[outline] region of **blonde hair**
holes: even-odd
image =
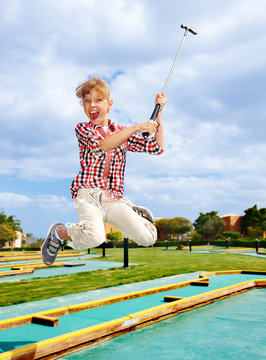
[[[110,99],[111,92],[110,91],[109,85],[103,80],[99,78],[95,77],[92,78],[80,84],[76,89],[76,96],[81,99],[83,99],[86,95],[90,94],[94,89],[100,97],[101,96],[106,99]]]

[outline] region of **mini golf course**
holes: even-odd
[[[265,300],[266,271],[230,271],[206,273],[200,274],[198,279],[178,283],[154,288],[149,288],[125,294],[87,302],[68,305],[66,301],[62,307],[12,318],[0,320],[0,360],[12,359],[84,359],[90,358],[90,351],[94,353],[107,344],[123,343],[126,335],[138,333],[139,329],[151,331],[158,325],[157,323],[170,325],[172,335],[174,326],[176,333],[183,332],[182,323],[178,324],[180,317],[189,312],[194,318],[202,305],[206,309],[214,302],[222,303],[236,294],[234,304],[237,304],[237,299],[242,297],[244,293],[250,293],[263,292]],[[170,345],[174,340],[169,336],[169,345],[166,337],[162,347],[164,352],[170,354],[172,350]],[[99,344],[86,350],[86,354],[79,352],[69,355],[68,354],[96,344]],[[265,311],[259,314],[265,325]],[[193,326],[192,320],[192,328],[198,327],[196,319]],[[251,359],[259,359],[259,351],[256,356]],[[112,338],[116,338],[109,342],[100,344]],[[175,319],[174,323],[169,322],[171,318]],[[196,339],[189,339],[193,342],[197,343]],[[147,352],[145,359],[150,358]],[[194,360],[200,357],[189,357]],[[166,333],[170,335],[166,325]],[[116,359],[123,359],[118,357],[116,352]],[[163,357],[162,352],[158,359]],[[148,324],[152,326],[145,329]],[[256,307],[256,303],[250,306]],[[97,354],[97,359],[101,358]],[[175,358],[170,356],[165,358]]]

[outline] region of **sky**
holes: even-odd
[[[24,232],[33,234],[36,238],[44,238],[49,226],[56,222],[78,222],[69,189],[70,185],[79,170],[79,158],[77,141],[74,130],[77,123],[87,120],[75,92],[77,85],[93,76],[98,76],[106,80],[110,86],[114,103],[110,116],[113,121],[129,126],[149,119],[153,110],[155,94],[161,92],[184,34],[181,24],[188,24],[198,31],[197,36],[188,33],[166,92],[168,102],[162,111],[165,128],[165,152],[159,156],[144,154],[128,154],[125,178],[125,196],[136,204],[150,208],[155,217],[184,217],[194,222],[201,212],[217,211],[218,215],[231,214],[243,215],[245,210],[257,204],[258,208],[266,207],[266,133],[265,129],[266,107],[266,0],[111,0],[0,0],[0,49],[0,210],[19,219]]]

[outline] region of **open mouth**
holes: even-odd
[[[99,114],[99,112],[91,112],[90,115],[92,120],[96,120],[98,118]]]

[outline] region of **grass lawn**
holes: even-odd
[[[54,297],[88,291],[97,289],[153,279],[185,273],[198,271],[239,270],[261,270],[266,271],[266,259],[262,258],[228,253],[218,254],[207,254],[183,251],[166,251],[162,248],[138,248],[134,249],[129,249],[129,262],[138,265],[132,265],[129,269],[117,268],[89,272],[85,272],[69,275],[45,278],[38,278],[31,280],[23,280],[18,282],[6,283],[0,283],[0,306],[4,306]],[[106,258],[98,258],[99,260],[123,262],[123,249],[106,249]]]

